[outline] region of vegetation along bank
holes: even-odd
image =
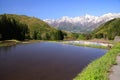
[[[81,73],[76,76],[73,80],[89,80],[87,79],[92,80],[108,80],[108,77],[109,71],[112,65],[116,64],[116,58],[118,54],[120,51],[120,43],[116,43],[118,44],[115,44],[109,52],[108,52],[102,57],[94,61],[88,65],[89,66],[85,68]]]

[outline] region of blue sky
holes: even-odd
[[[0,14],[6,13],[15,14],[25,15],[37,17],[43,19],[54,19],[59,18],[63,16],[75,17],[76,16],[82,16],[86,14],[95,15],[93,16],[98,16],[108,13],[120,13],[120,0],[0,0]]]

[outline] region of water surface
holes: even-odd
[[[105,54],[107,50],[94,48],[82,47],[81,47],[70,45],[61,44],[57,43],[41,42],[41,43],[23,44],[21,44],[9,47],[0,47],[0,80],[71,80],[84,68],[92,61],[100,57]]]

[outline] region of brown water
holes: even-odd
[[[80,47],[69,45],[54,43],[44,42],[40,42],[42,43],[23,44],[21,44],[9,47],[0,47],[0,80],[72,80],[81,70],[87,66],[87,64],[96,59],[100,57],[105,54],[107,50],[92,48],[84,47]]]

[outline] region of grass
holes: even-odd
[[[44,41],[45,42],[44,40],[30,40],[20,41],[13,39],[12,40],[8,40],[0,41],[0,47],[6,46],[10,46],[14,45],[18,43],[23,43],[24,44],[29,43],[42,42]],[[57,41],[46,41],[49,42],[59,42]]]
[[[72,80],[108,80],[108,77],[109,71],[112,65],[116,64],[116,58],[120,52],[120,43],[116,43],[118,44],[115,44],[109,52],[108,52],[102,57],[96,60],[91,63],[79,74],[77,74],[79,75]]]
[[[8,46],[8,44],[2,43],[0,43],[0,47],[4,46]]]
[[[8,40],[0,41],[0,47],[7,46],[15,45],[16,44],[20,42],[21,41],[16,40],[12,39],[14,40]]]
[[[106,46],[102,46],[92,45],[80,44],[72,44],[78,46],[83,46],[88,47],[97,48],[108,49],[108,47]]]

